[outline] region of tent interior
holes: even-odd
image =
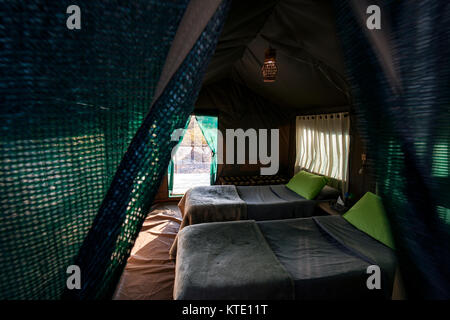
[[[218,116],[218,129],[224,133],[226,129],[280,129],[280,161],[279,173],[288,177],[293,177],[295,161],[295,117],[302,115],[329,114],[341,112],[351,112],[350,90],[345,80],[345,67],[335,23],[333,3],[329,1],[265,1],[261,4],[253,0],[240,3],[233,2],[215,51],[204,75],[202,87],[194,107],[194,114],[210,114]],[[362,166],[361,154],[365,152],[357,131],[357,126],[353,123],[351,130],[352,141],[351,166],[354,171],[351,175],[352,191],[360,197],[367,191],[372,190],[366,185],[361,185],[361,177],[356,173]],[[218,176],[259,175],[260,164],[249,164],[247,160],[245,164],[227,164],[219,165]],[[275,82],[264,82],[261,73],[265,50],[269,47],[276,49],[276,59],[279,71]],[[158,199],[167,198],[167,191],[161,189]],[[227,149],[225,139],[223,149]]]
[[[279,129],[279,169],[277,174],[288,181],[299,169],[295,159],[299,151],[296,145],[296,117],[345,113],[349,114],[351,121],[347,132],[350,142],[346,161],[348,185],[344,193],[341,181],[334,181],[343,199],[343,193],[352,194],[353,205],[367,192],[377,192],[368,167],[364,165],[366,149],[359,135],[352,107],[350,88],[345,78],[345,64],[336,26],[335,13],[332,1],[311,1],[273,0],[269,1],[236,1],[232,4],[214,53],[205,72],[198,98],[195,103],[193,115],[217,115],[219,130],[223,132],[228,129]],[[156,205],[147,217],[115,292],[114,299],[173,299],[175,272],[175,259],[168,254],[182,222],[182,214],[176,205],[183,195],[170,196],[167,177],[165,177],[155,199]],[[242,164],[218,164],[216,184],[221,184],[231,178],[244,180],[248,177],[260,176],[261,163],[249,164],[249,140],[245,147],[246,161]],[[270,47],[276,50],[276,61],[278,70],[275,82],[263,82],[262,70],[265,50]],[[404,298],[404,291],[397,278],[393,296],[396,300]],[[234,145],[235,153],[239,152],[238,145]],[[225,138],[223,149],[228,151]],[[320,209],[313,214],[323,214]],[[191,185],[197,185],[192,177]]]
[[[382,9],[382,30],[366,29],[368,1],[314,0],[210,0],[190,0],[117,3],[109,7],[99,1],[81,3],[82,30],[67,30],[65,5],[47,5],[35,0],[27,4],[6,6],[3,16],[12,36],[2,36],[2,81],[0,207],[3,211],[0,221],[0,299],[107,299],[124,300],[273,299],[292,300],[369,299],[449,298],[450,206],[448,202],[450,159],[448,109],[450,63],[444,58],[450,49],[448,15],[450,6],[429,5],[429,11],[410,1],[400,4],[374,0]],[[68,285],[69,265],[81,272],[81,287]],[[381,270],[381,289],[367,280],[374,265]],[[275,60],[275,80],[265,81],[268,74]],[[37,21],[34,27],[22,24],[31,17]],[[431,16],[436,23],[433,29],[426,23]]]

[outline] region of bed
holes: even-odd
[[[179,203],[183,218],[182,228],[185,226],[197,223],[227,221],[248,219],[258,221],[309,217],[314,215],[315,207],[318,201],[325,201],[336,200],[339,195],[339,191],[326,185],[314,200],[309,200],[291,190],[284,185],[243,186],[225,185],[208,186],[196,187],[188,190]]]
[[[183,218],[180,228],[180,230],[189,225],[210,222],[218,222],[244,220],[253,220],[257,221],[298,218],[303,217],[310,217],[314,215],[317,201],[328,201],[333,198],[336,199],[340,192],[335,189],[325,186],[322,191],[315,200],[309,200],[292,191],[284,185],[243,186],[225,185],[208,186],[196,187],[188,190],[178,204]],[[177,238],[170,250],[170,255],[174,258],[176,257],[177,243]]]
[[[217,222],[243,220],[248,219],[258,221],[310,217],[314,215],[317,201],[336,200],[339,195],[339,191],[326,185],[330,179],[323,176],[301,170],[290,179],[287,184],[247,186],[219,185],[195,187],[188,190],[180,200],[179,205],[183,218],[181,229],[188,225],[207,222]]]
[[[300,300],[321,299],[387,299],[391,297],[396,262],[395,251],[356,228],[340,216],[320,216],[316,217],[268,221],[256,221],[252,220],[192,225],[180,231],[176,265],[174,292],[174,299],[296,299]],[[371,265],[379,265],[381,272],[381,290],[369,290],[365,284],[368,278],[367,269]]]

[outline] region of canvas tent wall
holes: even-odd
[[[100,1],[82,1],[83,22],[81,31],[67,30],[65,3],[34,0],[25,2],[5,2],[1,10],[1,73],[0,203],[1,209],[0,240],[0,297],[4,299],[53,299],[62,298],[89,299],[110,297],[148,209],[166,172],[172,145],[170,135],[175,128],[183,127],[190,112],[218,109],[220,126],[285,127],[292,115],[317,112],[355,110],[378,186],[392,221],[408,292],[411,297],[449,298],[449,285],[448,161],[449,121],[449,63],[450,5],[440,1],[375,1],[381,6],[386,27],[375,34],[389,44],[385,51],[361,25],[365,1],[234,1],[222,34],[230,1],[129,1],[109,5]],[[279,51],[280,72],[278,80],[271,87],[262,83],[259,72],[263,51],[270,43]],[[67,265],[78,264],[82,271],[83,285],[81,290],[65,291]],[[292,136],[288,133],[282,137],[292,149]],[[389,69],[380,57],[390,58]],[[350,88],[342,78],[348,76]]]
[[[295,153],[288,148],[294,145],[293,126],[295,126],[295,116],[299,114],[311,114],[345,111],[350,110],[347,85],[344,80],[344,64],[335,27],[333,3],[329,1],[302,1],[284,0],[282,1],[236,1],[232,5],[217,47],[205,75],[202,88],[195,106],[195,112],[207,112],[214,109],[219,115],[219,128],[226,129],[271,128],[280,130],[280,173],[286,176],[292,175]],[[261,68],[264,57],[264,50],[270,46],[277,49],[278,79],[272,83],[262,82]],[[221,169],[222,175],[259,174],[259,165],[232,166],[225,164]]]

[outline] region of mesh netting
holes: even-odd
[[[350,1],[336,0],[337,18],[351,83],[359,126],[368,147],[368,156],[376,170],[376,182],[394,228],[401,271],[404,277],[408,296],[412,298],[450,298],[450,204],[449,200],[450,188],[449,170],[450,166],[450,115],[449,111],[450,91],[450,63],[448,58],[450,53],[450,5],[445,1],[381,1],[382,30],[365,30],[365,11],[361,24]],[[373,35],[386,37],[392,47],[376,48],[369,38]],[[385,53],[392,57],[396,75],[382,65],[386,63]]]
[[[207,61],[215,46],[225,12],[226,3],[221,6],[164,92],[146,117],[168,51],[189,0],[173,1],[119,1],[112,3],[93,1],[78,2],[82,11],[82,30],[71,31],[66,28],[66,3],[59,1],[1,1],[0,54],[1,81],[0,144],[0,229],[0,299],[52,299],[61,297],[66,285],[66,268],[75,261],[82,269],[82,289],[67,295],[78,298],[100,298],[109,297],[120,274],[147,209],[152,200],[169,161],[171,131],[184,123],[193,106]]]

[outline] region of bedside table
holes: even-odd
[[[325,213],[329,215],[343,215],[348,209],[344,211],[341,212],[334,209],[330,207],[330,202],[320,202],[317,206],[318,210],[322,213]]]

